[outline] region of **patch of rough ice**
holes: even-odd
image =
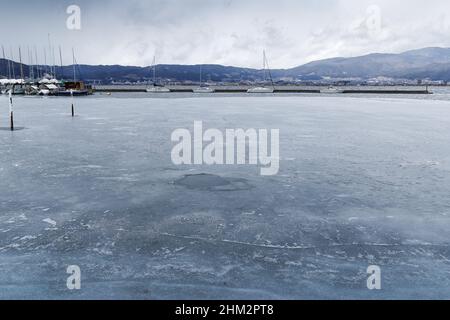
[[[102,249],[96,248],[94,248],[90,251],[97,253],[101,255],[105,255],[109,256],[113,255],[112,251],[111,251],[107,249],[101,248]]]
[[[54,227],[57,225],[57,222],[49,218],[47,218],[43,220],[42,221],[51,225]]]
[[[23,241],[34,240],[38,238],[35,236],[28,235],[26,236],[25,236],[19,239],[21,241]]]

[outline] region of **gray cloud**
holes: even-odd
[[[47,34],[51,32],[51,39],[55,46],[62,45],[64,50],[64,63],[70,63],[70,48],[75,46],[80,63],[102,64],[149,65],[156,53],[159,63],[178,63],[182,64],[211,63],[256,67],[261,67],[261,51],[266,48],[272,67],[280,68],[296,66],[313,60],[337,56],[353,56],[373,52],[397,52],[427,46],[450,46],[450,10],[450,3],[446,0],[431,0],[427,2],[411,0],[406,3],[402,0],[324,0],[318,1],[296,0],[280,0],[276,1],[262,0],[131,0],[127,1],[109,0],[47,0],[33,1],[18,0],[3,3],[0,15],[0,25],[3,43],[7,48],[31,45],[38,45],[42,57],[43,46],[47,46]],[[82,10],[82,31],[70,31],[65,28],[66,8],[70,4],[78,4]],[[374,5],[380,10],[380,30],[373,31],[373,15],[368,8]]]

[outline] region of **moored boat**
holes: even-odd
[[[261,87],[253,87],[255,88],[251,88],[246,92],[251,93],[274,93],[274,89],[273,88]]]
[[[149,93],[169,93],[171,92],[170,89],[167,88],[163,86],[160,86],[155,84],[151,87],[149,87],[145,90]]]
[[[72,81],[70,82],[63,82],[64,89],[63,87],[63,89],[56,92],[57,97],[58,96],[85,96],[93,94],[93,90],[91,85],[87,85],[82,81]]]
[[[329,88],[321,89],[320,91],[321,93],[326,94],[332,94],[343,93],[343,90],[336,88],[332,86],[327,87]]]
[[[203,84],[203,68],[204,67],[200,66],[200,86],[197,88],[193,89],[193,93],[203,94],[210,93],[214,93],[215,91],[215,89],[211,88],[205,84]]]
[[[193,89],[193,93],[214,93],[215,91],[215,89],[205,86],[203,87],[201,87]]]
[[[35,93],[36,89],[34,85],[30,86],[28,95],[29,94],[36,94],[42,96],[55,95],[59,94],[57,93],[62,90],[61,85],[61,81],[58,80],[53,78],[45,78],[45,77],[40,81],[39,82],[39,87],[38,85],[37,93]]]
[[[153,81],[152,86],[148,86],[146,90],[147,93],[170,93],[171,91],[170,89],[166,88],[163,84],[157,83],[156,74],[157,74],[156,57],[157,56],[154,56],[152,65],[153,75]]]
[[[93,94],[93,90],[92,86],[84,83],[85,82],[77,79],[76,74],[76,70],[78,65],[77,61],[75,57],[75,52],[72,48],[73,64],[73,81],[61,81],[61,87],[55,93],[55,95],[60,96],[85,96]]]
[[[12,94],[15,95],[21,95],[25,94],[25,90],[26,86],[25,80],[21,79],[0,79],[0,84],[2,88],[1,93],[4,94],[8,94],[12,89]]]
[[[271,82],[271,87],[267,87],[263,85],[261,86],[255,87],[248,89],[247,93],[262,93],[266,94],[275,92],[275,89],[273,80],[265,51],[263,51],[263,70],[262,70],[264,75],[263,79],[263,83],[266,83],[269,76],[270,84]]]

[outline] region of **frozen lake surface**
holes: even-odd
[[[77,118],[70,118],[70,98],[15,98],[16,125],[25,129],[14,132],[0,129],[0,299],[331,299],[413,299],[450,298],[450,102],[430,99],[322,97],[186,97],[175,99],[159,99],[128,96],[122,98],[93,96],[76,100]],[[171,161],[171,133],[178,128],[192,129],[194,121],[202,120],[208,129],[257,128],[280,129],[280,173],[271,177],[259,176],[259,168],[252,166],[174,166]],[[77,264],[82,270],[82,290],[70,292],[66,287],[66,267]],[[382,291],[368,291],[366,268],[376,264],[382,268]],[[7,97],[0,98],[0,127],[8,126]]]

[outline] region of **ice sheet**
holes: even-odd
[[[92,97],[76,99],[76,118],[70,118],[70,100],[62,98],[15,98],[15,125],[26,128],[13,133],[0,129],[0,298],[75,299],[99,298],[146,299],[302,299],[450,298],[450,143],[450,103],[443,101],[373,98],[313,97],[220,97],[165,99],[123,97]],[[281,164],[279,176],[260,177],[258,168],[251,166],[173,166],[170,157],[172,131],[178,128],[192,129],[194,121],[203,121],[206,128],[250,128],[281,129]],[[66,289],[67,265],[80,265],[82,272],[82,290],[74,292]],[[368,265],[379,265],[382,269],[383,291],[369,291],[366,286]],[[8,99],[0,96],[0,128],[8,125]],[[222,188],[236,182],[245,187]],[[200,182],[191,180],[194,175],[202,177]]]

